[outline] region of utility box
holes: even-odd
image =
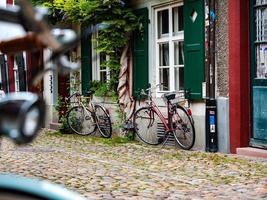
[[[217,107],[216,100],[214,99],[206,99],[206,151],[209,152],[217,152],[218,150],[218,140],[217,123]]]

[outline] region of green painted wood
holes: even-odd
[[[135,11],[135,13],[138,17],[142,17],[141,23],[143,28],[142,31],[135,31],[133,35],[133,42],[132,46],[133,58],[133,95],[135,98],[139,98],[139,93],[141,89],[146,89],[148,86],[148,10],[147,8],[143,8]]]
[[[267,96],[267,87],[263,86],[254,86],[253,89],[253,111],[254,109],[253,116],[253,138],[261,140],[266,140],[267,142],[267,106],[266,102]]]
[[[82,90],[82,94],[85,94],[90,88],[90,84],[92,80],[92,50],[91,35],[86,36],[88,37],[83,37],[81,40],[81,76]],[[85,35],[83,33],[83,30],[85,30],[85,27],[82,27],[81,30],[81,35]]]
[[[204,50],[204,33],[205,29],[204,24],[204,0],[185,0],[184,3],[184,45],[185,65],[184,69],[185,83],[185,89],[190,90],[190,98],[197,100],[202,98],[202,82],[204,82],[204,69],[205,64],[204,59],[205,55]],[[194,16],[196,17],[194,22]]]

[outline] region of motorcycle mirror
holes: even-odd
[[[20,92],[18,93],[12,93],[8,94],[0,100],[0,134],[12,139],[15,143],[20,144],[24,144],[32,141],[37,134],[38,130],[40,129],[45,118],[45,102],[36,95],[32,93],[26,92]]]

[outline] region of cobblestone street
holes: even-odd
[[[0,171],[15,173],[29,177],[37,177],[49,180],[55,183],[63,184],[68,188],[76,191],[87,197],[94,199],[207,199],[267,199],[267,159],[251,159],[234,156],[228,156],[221,154],[210,154],[202,152],[192,151],[184,151],[171,147],[166,147],[162,148],[144,145],[140,143],[130,142],[126,143],[116,139],[110,140],[106,140],[89,136],[85,137],[74,135],[65,135],[49,132],[46,130],[35,140],[34,144],[28,146],[18,147],[6,140],[2,142],[0,163]]]

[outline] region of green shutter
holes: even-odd
[[[133,50],[133,96],[138,98],[139,94],[138,90],[139,91],[142,89],[146,89],[148,86],[148,10],[147,8],[143,8],[135,11],[135,14],[143,20],[141,20],[142,26],[142,31],[135,31],[133,35],[133,44],[132,46]]]
[[[205,57],[204,50],[204,0],[185,0],[184,3],[184,45],[185,65],[184,69],[185,81],[185,89],[189,90],[191,99],[202,99],[202,82],[204,82],[204,55]]]
[[[82,92],[83,94],[90,89],[90,83],[92,79],[92,53],[91,35],[89,35],[87,36],[82,38],[81,41],[81,66]],[[81,35],[85,35],[83,33],[84,27],[82,27],[81,34]]]

